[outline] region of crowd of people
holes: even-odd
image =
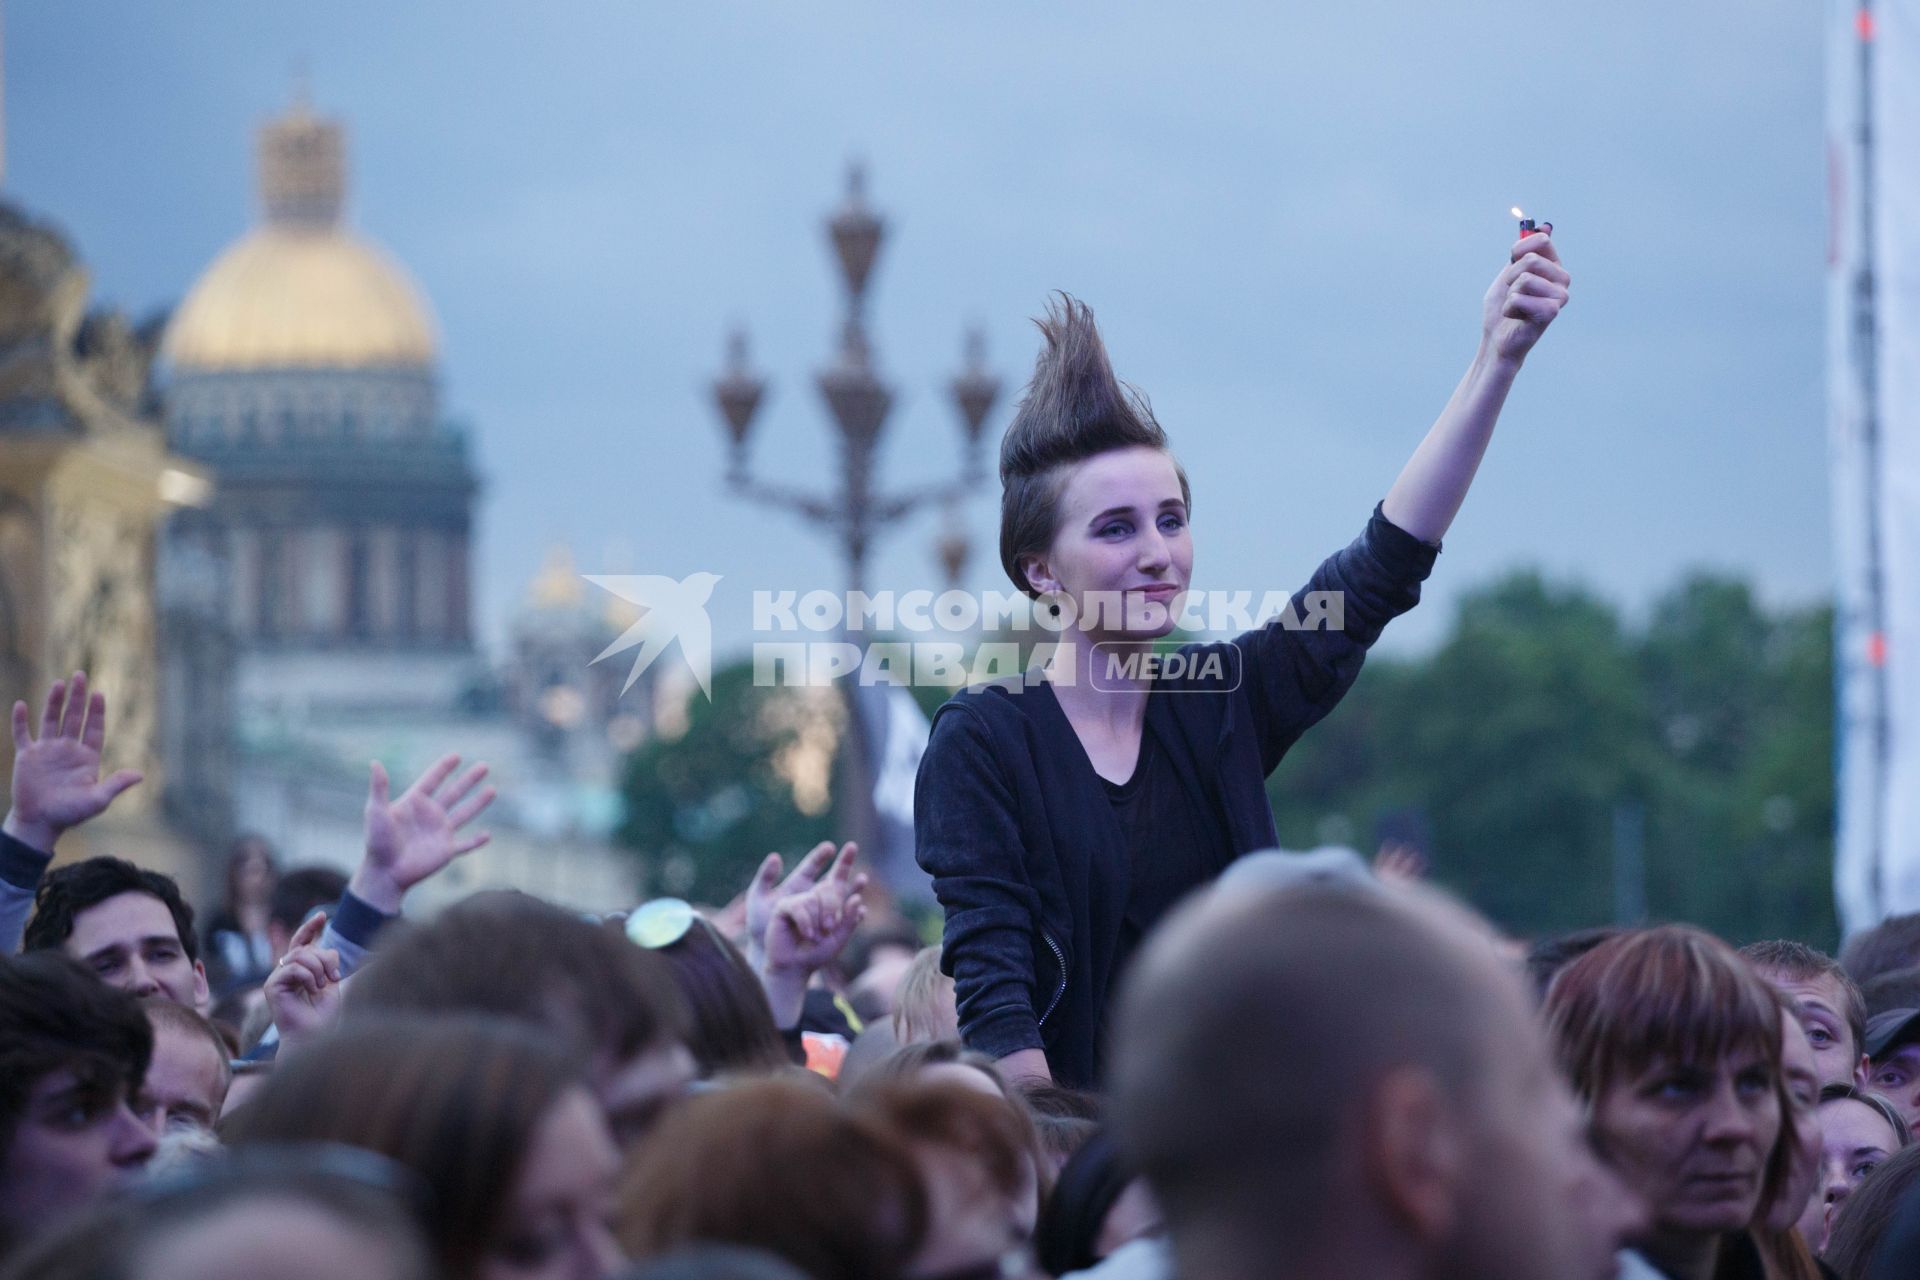
[[[1568,277],[1547,235],[1528,223],[1483,303],[1481,346],[1463,381],[1356,541],[1324,562],[1308,587],[1345,603],[1327,629],[1270,627],[1210,646],[1225,676],[1102,685],[1095,654],[1167,636],[1192,565],[1188,484],[1145,400],[1115,380],[1089,311],[1069,298],[1042,324],[1048,345],[1002,448],[1002,561],[1016,585],[1067,621],[1038,679],[959,693],[937,715],[915,793],[915,852],[944,910],[938,946],[891,914],[851,843],[768,857],[732,903],[621,902],[589,917],[517,892],[480,892],[417,921],[404,914],[410,891],[486,841],[487,768],[448,754],[398,793],[374,763],[354,870],[281,868],[262,841],[241,840],[205,929],[170,877],[108,855],[54,864],[55,843],[141,779],[103,771],[108,703],[80,671],[13,712],[10,806],[0,830],[0,1280],[338,1280],[1000,1280],[1069,1275],[1111,1280],[1606,1280],[1904,1280],[1920,1270],[1920,916],[1895,917],[1850,940],[1838,961],[1796,940],[1733,946],[1677,923],[1513,939],[1421,879],[1417,857],[1278,853],[1263,783],[1292,743],[1338,703],[1386,623],[1415,604],[1524,358],[1567,300]]]
[[[1920,917],[1897,918],[1853,939],[1841,963],[1797,941],[1733,947],[1689,926],[1608,927],[1521,943],[1424,883],[1404,859],[1254,854],[1186,901],[1146,941],[1111,1014],[1108,1076],[1097,1091],[1022,1077],[959,1040],[954,984],[911,928],[876,911],[854,846],[819,845],[790,867],[771,854],[735,902],[706,910],[663,898],[599,919],[509,891],[479,892],[418,923],[401,918],[407,892],[480,843],[486,772],[448,756],[396,797],[375,768],[357,870],[283,869],[257,838],[235,844],[223,902],[198,916],[170,877],[106,855],[49,867],[53,843],[133,782],[99,775],[107,704],[79,672],[50,690],[37,729],[15,708],[11,806],[0,840],[0,1269],[4,1277],[811,1277],[815,1280],[1319,1276],[1891,1278],[1919,1266],[1920,1010],[1883,1005],[1920,981]]]

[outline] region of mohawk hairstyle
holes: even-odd
[[[1090,307],[1063,292],[1049,302],[1046,315],[1034,321],[1046,340],[1032,377],[1001,443],[1000,474],[1003,486],[1000,550],[1003,568],[1022,593],[1039,598],[1019,563],[1021,557],[1045,552],[1051,545],[1059,524],[1059,499],[1068,466],[1105,452],[1136,446],[1169,451],[1169,443],[1143,394],[1115,377]],[[1176,462],[1184,501],[1191,505],[1188,478]]]

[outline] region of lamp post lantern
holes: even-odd
[[[963,368],[948,386],[961,430],[962,456],[959,472],[953,479],[889,493],[880,491],[875,478],[876,452],[895,402],[894,392],[877,374],[866,318],[867,292],[887,227],[866,201],[864,171],[856,164],[849,169],[845,200],[826,225],[845,291],[839,348],[814,380],[837,432],[839,451],[838,483],[832,492],[820,493],[759,479],[750,467],[750,437],[768,382],[750,368],[745,332],[737,330],[729,337],[726,367],[711,388],[729,440],[727,483],[738,497],[793,513],[838,541],[847,591],[865,590],[869,553],[885,531],[930,504],[943,504],[950,524],[939,550],[945,568],[956,577],[964,557],[964,541],[957,529],[958,500],[985,480],[983,431],[1002,386],[987,368],[983,335],[976,329],[966,336]],[[851,816],[855,837],[871,842],[878,827],[872,810],[872,768],[866,752],[855,684],[848,684],[848,732],[843,737],[843,775],[853,801]],[[889,852],[867,845],[874,866],[883,866]]]

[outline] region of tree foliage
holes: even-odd
[[[1511,929],[1538,933],[1612,920],[1639,897],[1652,918],[1691,920],[1735,940],[1785,935],[1831,945],[1836,935],[1831,886],[1833,817],[1831,612],[1825,608],[1769,614],[1738,579],[1692,576],[1656,602],[1645,625],[1629,629],[1610,606],[1582,590],[1520,572],[1469,596],[1439,650],[1417,661],[1371,661],[1341,708],[1304,737],[1268,783],[1284,843],[1297,848],[1335,840],[1364,847],[1385,835],[1416,831],[1428,849],[1437,876]],[[1640,834],[1640,874],[1631,854]]]
[[[830,768],[840,729],[837,701],[830,692],[755,686],[750,662],[715,671],[712,699],[693,697],[685,732],[675,739],[655,738],[629,757],[624,788],[626,816],[617,838],[649,861],[654,889],[704,902],[725,903],[744,888],[766,852],[778,850],[792,857],[838,830],[820,772]]]

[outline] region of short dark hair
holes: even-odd
[[[191,907],[187,904],[173,878],[115,857],[99,856],[52,869],[42,881],[37,892],[34,913],[25,930],[21,949],[28,952],[61,948],[73,932],[77,915],[111,898],[130,892],[146,894],[159,900],[171,913],[182,948],[190,963],[199,961],[200,950]]]
[[[1589,951],[1623,932],[1624,926],[1604,925],[1538,938],[1528,949],[1525,959],[1527,975],[1537,999],[1544,1003],[1548,990],[1554,979],[1562,970]]]
[[[1920,966],[1882,972],[1859,987],[1867,1018],[1892,1010],[1920,1008]]]
[[[1062,292],[1036,323],[1046,340],[1032,377],[1002,441],[999,470],[1002,483],[1000,554],[1003,567],[1017,588],[1033,598],[1039,595],[1020,565],[1021,558],[1047,551],[1057,534],[1066,467],[1100,454],[1136,446],[1170,452],[1167,437],[1142,394],[1116,379],[1089,306]],[[1192,505],[1188,478],[1176,462],[1183,500]]]
[[[88,1090],[132,1092],[142,1083],[151,1057],[153,1034],[142,1005],[133,996],[104,984],[75,961],[61,953],[44,951],[0,960],[0,1153],[9,1148],[34,1087],[52,1072],[73,1069]]]
[[[1868,1008],[1861,989],[1834,958],[1801,942],[1783,939],[1754,942],[1740,948],[1739,954],[1766,977],[1769,972],[1781,974],[1790,981],[1805,982],[1823,979],[1831,979],[1839,987],[1841,1006],[1836,1012],[1845,1018],[1852,1034],[1856,1053],[1864,1052]]]
[[[500,890],[473,894],[383,948],[356,976],[344,1009],[349,1021],[361,1013],[486,1013],[532,1023],[567,1039],[583,1054],[606,1049],[622,1060],[684,1036],[687,1015],[670,970],[661,959],[631,944],[621,933],[522,893]]]
[[[1854,981],[1863,987],[1879,974],[1920,964],[1920,912],[1889,917],[1873,927],[1853,935],[1842,948],[1839,961]]]
[[[309,866],[288,871],[278,878],[269,900],[269,920],[282,926],[290,933],[296,930],[314,910],[331,906],[339,900],[348,883],[346,875],[332,868]]]

